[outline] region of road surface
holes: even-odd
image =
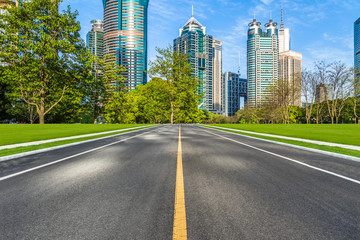
[[[360,163],[293,148],[216,130],[203,128],[195,125],[165,125],[119,136],[29,156],[0,163],[0,239],[193,239],[360,239]]]

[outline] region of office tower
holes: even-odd
[[[291,50],[290,49],[290,32],[288,28],[285,28],[283,17],[283,9],[281,9],[281,20],[280,29],[278,30],[279,46],[279,52],[283,52]]]
[[[259,108],[263,102],[267,100],[267,97],[271,95],[270,88],[272,86],[278,81],[279,75],[279,58],[278,35],[277,23],[272,21],[272,19],[265,25],[266,31],[262,31],[260,22],[257,22],[255,18],[249,25],[247,45],[247,61],[248,91],[247,104],[252,107]]]
[[[222,83],[223,87],[222,88],[223,102],[222,107],[224,115],[229,116],[234,116],[239,109],[240,111],[241,105],[241,98],[243,98],[245,103],[247,95],[247,80],[245,79],[240,78],[240,74],[233,73],[229,72],[227,72],[223,74]]]
[[[127,69],[123,74],[125,78],[125,86],[129,89],[134,89],[141,84],[146,84],[147,80],[147,75],[145,71],[147,70],[147,13],[149,0],[103,0],[104,12],[104,54],[106,55],[110,54],[116,57],[116,61]]]
[[[333,85],[331,84],[320,84],[316,86],[316,94],[315,99],[316,103],[321,103],[328,100],[332,101],[333,99],[333,92],[334,94]]]
[[[360,17],[354,24],[354,67],[358,70],[360,70]],[[359,74],[360,76],[360,73]]]
[[[206,27],[202,26],[195,18],[193,14],[189,21],[179,30],[180,36],[174,40],[174,50],[179,51],[189,56],[189,60],[192,66],[194,72],[193,75],[198,78],[202,83],[200,87],[200,93],[204,95],[202,101],[200,101],[199,106],[200,109],[213,110],[213,37],[206,34]]]
[[[13,1],[9,0],[0,0],[0,13],[1,15],[7,13],[7,10],[4,9],[7,8],[15,4]]]
[[[221,96],[222,92],[221,88],[222,84],[222,42],[219,40],[213,39],[214,58],[213,63],[213,109],[215,112],[219,112],[222,110],[221,107],[221,100],[222,100]]]
[[[91,53],[96,56],[100,59],[103,59],[104,54],[103,51],[103,47],[104,43],[103,39],[104,35],[103,30],[103,21],[101,20],[93,20],[89,23],[91,23],[92,27],[91,31],[88,32],[86,38],[86,43]]]
[[[289,102],[291,106],[302,106],[302,92],[301,88],[302,84],[301,80],[302,80],[301,76],[302,70],[302,54],[290,50],[283,52],[279,53],[279,78],[283,84],[288,84],[284,86],[289,92]]]

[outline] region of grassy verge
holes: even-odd
[[[146,128],[149,126],[145,126],[142,128],[131,130],[127,130],[120,132],[116,133],[106,134],[89,137],[80,138],[68,140],[59,141],[50,143],[35,145],[32,146],[20,147],[9,149],[0,150],[0,157],[27,152],[42,149],[58,146],[72,143],[84,141],[109,136],[120,134],[124,133],[138,130]]]
[[[281,124],[217,124],[213,126],[215,126],[235,129],[255,132],[262,133],[306,139],[314,140],[337,143],[360,146],[360,125],[350,124],[340,124],[336,125],[322,124],[318,125],[314,124],[309,125],[303,124],[289,124],[285,125]]]
[[[129,128],[144,126],[149,126],[144,124],[96,124],[98,125],[90,124],[50,124],[40,125],[18,124],[0,124],[0,145],[7,145],[28,142],[51,139],[57,138],[68,137],[86,134],[97,133],[108,131],[119,130]]]
[[[310,148],[326,151],[356,157],[360,157],[360,151],[353,150],[349,149],[339,148],[341,147],[335,147],[320,145],[309,143],[298,141],[289,140],[277,138],[262,136],[257,135],[255,134],[241,133],[234,131],[222,129],[218,129],[210,126],[206,126],[202,125],[203,126],[209,128],[235,133],[240,135],[244,135],[258,138],[263,139],[271,140],[273,141],[285,143]]]

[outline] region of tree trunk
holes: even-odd
[[[170,118],[171,124],[174,124],[174,104],[172,100],[171,105],[171,120]]]

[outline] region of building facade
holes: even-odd
[[[297,106],[302,107],[302,89],[301,91],[302,81],[301,75],[302,71],[302,54],[290,50],[283,52],[279,53],[279,78],[283,84],[288,84],[284,86],[289,92],[290,102],[289,100],[291,106]]]
[[[146,84],[147,80],[147,76],[146,72],[147,68],[147,32],[148,6],[149,0],[103,0],[104,12],[104,54],[115,56],[118,64],[124,66],[127,70],[122,74],[125,78],[125,86],[130,90],[141,84]]]
[[[88,32],[86,38],[86,43],[91,53],[96,56],[100,59],[103,59],[104,55],[104,54],[103,48],[104,44],[103,36],[104,38],[103,21],[101,20],[93,20],[89,23],[91,23],[92,27],[91,31]]]
[[[360,69],[360,17],[354,24],[354,66],[356,69]]]
[[[270,20],[265,26],[267,31],[262,31],[260,22],[257,22],[255,18],[249,25],[247,45],[247,76],[248,80],[247,97],[247,103],[250,107],[259,108],[271,93],[269,88],[272,86],[278,81],[279,75],[279,45],[277,23]]]
[[[243,98],[245,103],[246,102],[247,92],[247,80],[245,79],[240,78],[240,74],[228,72],[227,72],[223,74],[222,85],[223,85],[222,89],[223,93],[222,92],[223,99],[222,104],[223,114],[227,116],[234,116],[239,109],[240,111],[241,105],[241,98]]]
[[[222,96],[222,41],[214,39],[213,40],[214,57],[213,64],[213,110],[217,112],[221,112],[222,108],[222,102],[221,104],[222,99],[221,94]]]
[[[333,89],[333,85],[329,84],[320,84],[316,86],[316,94],[315,99],[316,103],[321,103],[328,100],[332,101],[333,99],[333,95],[334,91]]]
[[[179,51],[185,54],[189,55],[189,60],[191,64],[194,71],[193,75],[198,78],[202,82],[200,88],[200,93],[204,96],[202,101],[200,101],[199,106],[200,109],[205,109],[211,111],[213,110],[213,64],[214,56],[213,45],[214,41],[212,36],[206,34],[206,27],[202,26],[193,15],[188,22],[180,29],[179,34],[180,36],[174,40],[174,50]]]
[[[279,50],[280,54],[282,52],[289,51],[290,49],[290,32],[288,28],[285,28],[285,26],[283,18],[283,9],[281,9],[281,20],[280,29],[278,30],[279,44]]]

